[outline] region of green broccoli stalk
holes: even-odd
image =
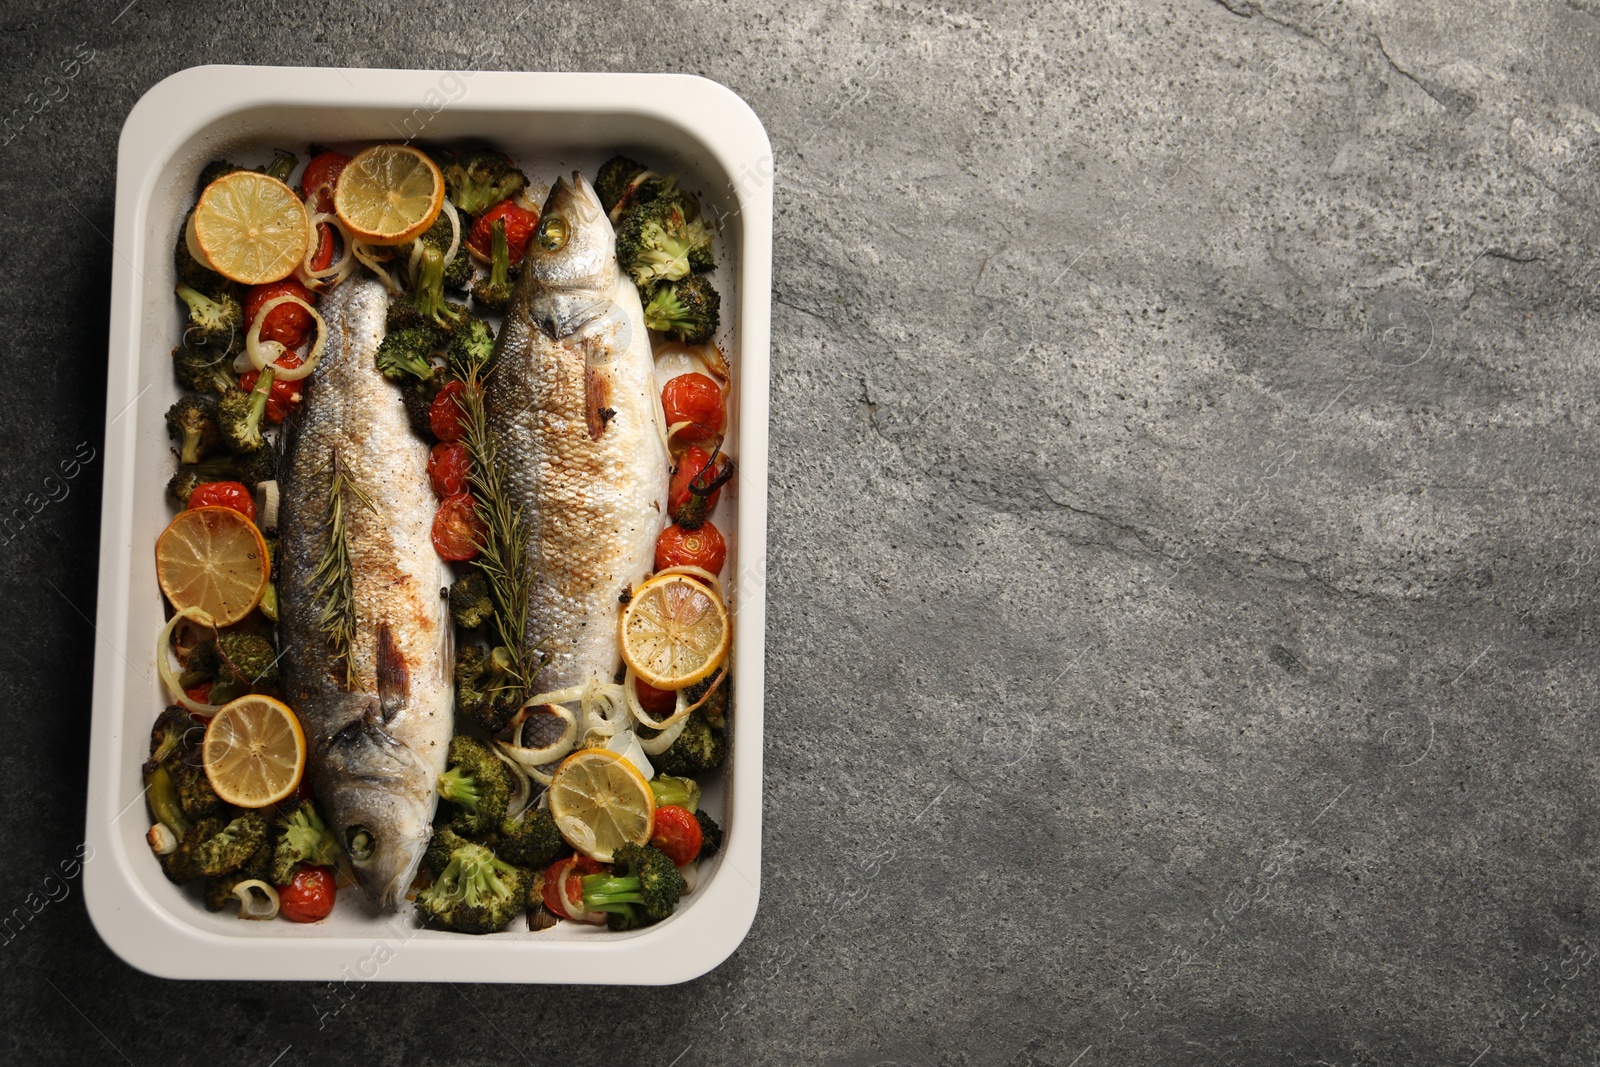
[[[301,800],[278,825],[271,857],[271,882],[275,885],[288,885],[292,880],[295,868],[302,864],[317,866],[334,866],[338,863],[341,852],[336,836],[330,831],[310,800]]]
[[[726,756],[726,744],[722,731],[713,730],[700,709],[691,713],[679,738],[661,754],[652,757],[652,762],[658,773],[674,776],[693,776],[705,773],[720,766]]]
[[[451,740],[449,748],[449,768],[437,779],[440,798],[455,805],[455,815],[446,825],[464,837],[482,836],[496,828],[504,817],[509,801],[511,782],[507,768],[486,744],[466,735],[458,735]]]
[[[412,326],[389,331],[376,351],[376,366],[388,381],[400,381],[408,377],[423,381],[430,380],[434,374],[434,368],[430,360],[441,339],[437,331],[427,326]]]
[[[480,305],[493,311],[504,311],[511,298],[513,287],[510,275],[509,248],[503,219],[497,219],[492,223],[491,266],[489,278],[478,281],[472,288],[473,299]]]
[[[444,298],[445,261],[442,250],[429,242],[423,242],[412,301],[413,307],[423,319],[446,331],[454,329],[464,314],[459,306],[447,302]]]
[[[456,624],[466,629],[473,629],[487,624],[495,613],[487,580],[481,572],[475,568],[451,585],[449,596],[450,611]]]
[[[278,655],[270,640],[255,633],[230,631],[217,634],[216,645],[219,667],[217,675],[219,681],[228,681],[245,688],[277,685],[279,678]]]
[[[184,334],[185,340],[229,349],[233,349],[235,340],[242,339],[245,328],[242,306],[237,298],[229,293],[219,294],[215,299],[186,284],[178,283],[175,291],[188,307],[188,323]]]
[[[711,257],[712,232],[698,219],[689,220],[682,200],[677,197],[663,197],[635,209],[624,217],[616,232],[616,250],[619,262],[640,287],[681,278],[694,271],[710,269],[714,264]]]
[[[440,162],[449,197],[457,207],[471,215],[478,215],[494,205],[519,194],[527,185],[526,175],[504,154],[486,150],[476,150],[455,155]]]
[[[473,315],[460,324],[453,333],[447,353],[447,361],[451,373],[464,381],[476,373],[481,379],[486,368],[493,357],[495,337],[492,329],[486,321]]]
[[[658,807],[672,805],[683,807],[692,813],[698,809],[701,792],[700,784],[691,778],[666,775],[659,775],[648,783]]]
[[[170,435],[179,443],[179,463],[195,464],[217,449],[222,438],[217,419],[217,404],[214,397],[186,394],[170,407],[165,415]]]
[[[656,848],[628,843],[615,849],[612,873],[589,875],[582,878],[582,905],[585,910],[607,912],[608,927],[613,930],[627,930],[660,922],[672,913],[685,889],[684,880],[670,858]]]
[[[418,912],[427,920],[449,929],[465,933],[490,933],[504,928],[524,906],[528,874],[502,861],[488,847],[469,843],[456,848],[433,884],[418,894],[415,902]]]
[[[219,421],[224,442],[235,452],[252,453],[263,450],[267,445],[262,433],[262,423],[266,403],[275,375],[274,367],[269,366],[260,372],[255,388],[248,393],[235,388],[224,394],[218,406]]]
[[[561,836],[552,816],[548,810],[542,808],[523,813],[520,819],[503,821],[499,829],[501,837],[496,852],[508,862],[524,868],[542,869],[571,852],[571,848]]]
[[[700,826],[702,835],[702,844],[697,858],[704,859],[714,855],[721,847],[724,835],[723,829],[708,815],[702,811],[696,811],[695,816]]]
[[[668,334],[683,343],[700,344],[708,341],[717,329],[720,319],[720,296],[712,285],[701,275],[691,274],[678,280],[658,284],[644,308],[645,323],[649,329]]]

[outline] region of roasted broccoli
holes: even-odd
[[[186,389],[221,394],[237,386],[238,377],[233,370],[234,355],[223,348],[191,343],[186,341],[171,352],[175,376],[179,384]]]
[[[224,292],[214,298],[180,281],[175,291],[188,308],[188,320],[184,335],[185,341],[209,345],[235,353],[242,344],[246,325],[243,320],[242,305],[233,294]]]
[[[447,331],[453,330],[465,314],[461,305],[448,302],[444,299],[445,269],[446,265],[442,249],[424,240],[418,266],[411,303],[423,320]]]
[[[426,382],[434,376],[434,368],[430,360],[442,340],[438,331],[428,326],[415,325],[390,330],[379,345],[376,355],[376,365],[385,378],[391,381],[400,381],[409,377]]]
[[[674,805],[682,807],[691,812],[697,811],[701,793],[701,786],[692,778],[658,774],[649,784],[657,806]]]
[[[162,858],[162,866],[170,879],[181,882],[200,877],[216,877],[232,873],[245,865],[258,851],[266,839],[267,823],[261,812],[249,811],[227,823],[219,816],[208,816],[197,821],[181,836],[177,850]]]
[[[675,191],[677,178],[658,174],[637,162],[618,155],[607,161],[598,171],[594,187],[603,207],[613,220],[618,220],[626,211]]]
[[[430,417],[431,405],[444,383],[441,375],[432,375],[426,381],[407,374],[402,376],[400,383],[401,399],[413,431],[426,440],[432,434]]]
[[[685,888],[683,878],[669,857],[651,846],[626,843],[615,849],[612,873],[588,875],[582,878],[582,903],[585,910],[607,912],[607,926],[613,930],[626,930],[658,922],[670,915],[675,908]]]
[[[169,705],[161,712],[152,728],[149,758],[144,765],[144,772],[149,775],[159,766],[196,749],[204,733],[204,727],[195,721],[184,707],[177,705]]]
[[[701,275],[691,274],[677,280],[658,284],[644,308],[645,323],[649,329],[668,334],[683,343],[700,344],[709,340],[719,325],[720,297],[714,287]]]
[[[252,453],[266,449],[267,443],[262,433],[262,425],[266,403],[275,374],[274,369],[269,366],[260,373],[254,388],[248,393],[238,389],[231,389],[223,395],[218,406],[219,421],[224,442],[233,452]]]
[[[172,761],[168,766],[181,809],[191,821],[219,813],[221,809],[221,801],[213,789],[205,772],[194,757]]]
[[[479,644],[464,643],[458,656],[454,676],[458,711],[491,733],[495,733],[507,727],[521,702],[518,691],[509,684],[506,676],[513,663],[510,653],[502,646],[489,651]]]
[[[509,260],[509,246],[506,238],[504,220],[499,218],[492,223],[491,266],[489,277],[478,281],[472,288],[472,294],[475,301],[484,307],[496,311],[503,311],[509,302],[513,291]]]
[[[414,905],[424,918],[446,928],[465,933],[488,933],[503,929],[525,905],[527,873],[502,861],[488,847],[469,843],[456,848],[433,884],[418,894]]]
[[[448,364],[453,374],[464,380],[474,374],[481,377],[493,356],[495,337],[492,329],[487,322],[473,315],[460,324],[452,335],[447,354]]]
[[[726,744],[723,734],[710,726],[701,709],[691,713],[683,731],[675,742],[659,755],[651,757],[653,765],[660,774],[679,776],[694,776],[710,771],[721,765],[726,753]]]
[[[695,816],[700,826],[702,835],[702,844],[697,858],[704,859],[714,855],[720,848],[722,844],[724,833],[721,827],[708,815],[702,811],[696,811]]]
[[[166,417],[169,433],[179,445],[179,463],[190,464],[197,463],[215,450],[220,443],[221,435],[217,417],[217,403],[213,397],[185,393],[167,410]]]
[[[701,220],[688,218],[683,200],[675,196],[666,196],[640,206],[624,216],[616,231],[616,250],[619,262],[639,286],[681,278],[693,271],[707,270],[712,267],[712,233]]]
[[[478,215],[493,205],[517,195],[527,186],[527,178],[506,155],[488,150],[475,150],[452,155],[439,161],[450,199],[457,207],[471,215]]]
[[[435,830],[424,853],[423,865],[436,878],[446,869],[455,850],[470,842],[446,826]]]
[[[218,178],[237,171],[245,169],[231,162],[220,159],[209,161],[202,169],[198,181],[198,186],[201,191]]]
[[[249,880],[269,881],[272,867],[273,850],[269,841],[264,838],[261,845],[239,869],[229,874],[207,879],[204,895],[206,907],[212,911],[223,911],[229,902],[235,901],[234,891],[240,883]]]
[[[494,611],[487,580],[479,570],[475,568],[451,585],[449,596],[450,611],[457,625],[469,629],[484,625],[492,618]]]
[[[455,256],[444,263],[443,284],[450,288],[460,290],[470,287],[474,271],[465,243],[469,221],[458,218],[460,233]],[[448,212],[441,211],[433,224],[418,240],[432,246],[442,254],[448,250],[455,235]],[[408,245],[401,249],[402,258],[410,257],[414,246]]]
[[[446,825],[467,838],[480,836],[498,827],[505,814],[510,795],[511,781],[507,768],[486,744],[466,735],[458,735],[451,740],[449,747],[449,768],[437,779],[440,798],[454,805],[454,815]]]
[[[219,680],[230,681],[245,687],[276,685],[279,679],[278,655],[270,640],[255,633],[229,631],[218,634],[216,638],[216,648],[219,667],[217,674]]]
[[[549,811],[541,808],[526,812],[517,820],[504,820],[500,827],[501,840],[496,847],[497,854],[507,861],[520,867],[541,869],[573,851],[561,836]]]
[[[317,866],[333,866],[339,861],[340,849],[336,836],[330,831],[310,800],[302,800],[278,823],[271,856],[270,879],[273,885],[288,885],[292,879],[295,868],[301,864]]]

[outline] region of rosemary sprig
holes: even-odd
[[[327,500],[327,537],[322,556],[312,578],[315,585],[315,599],[321,602],[319,624],[335,657],[344,661],[347,690],[355,686],[355,669],[351,653],[356,627],[356,620],[353,593],[353,575],[343,495],[346,488],[362,504],[375,513],[376,509],[371,500],[343,469],[336,450],[330,450],[329,461],[333,474]]]

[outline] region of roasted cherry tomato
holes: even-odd
[[[303,343],[313,321],[308,311],[294,303],[279,304],[264,319],[259,337],[264,341],[276,341],[291,349]],[[246,328],[253,324],[262,306],[270,300],[282,296],[293,296],[309,304],[315,303],[315,296],[293,276],[280,281],[251,287],[244,298],[243,307]]]
[[[462,442],[446,443],[440,442],[432,448],[428,463],[428,472],[434,492],[442,499],[468,491],[471,466],[470,450]]]
[[[585,913],[582,908],[582,893],[581,878],[586,875],[600,873],[603,869],[599,863],[586,856],[575,855],[556,862],[547,869],[542,886],[542,896],[545,907],[560,917],[603,925],[607,920],[604,912]]]
[[[654,827],[649,843],[665,854],[679,867],[697,859],[702,843],[702,831],[697,819],[687,808],[676,805],[666,805],[656,808]]]
[[[703,374],[691,373],[678,376],[670,380],[662,390],[661,398],[668,427],[684,422],[695,423],[710,435],[722,431],[725,416],[722,390],[713,379]]]
[[[229,508],[243,515],[253,523],[256,517],[256,510],[253,492],[242,483],[231,481],[202,483],[192,491],[187,502],[188,508],[192,509],[207,506],[220,506]]]
[[[455,443],[465,432],[465,418],[458,399],[465,391],[465,386],[460,380],[452,380],[443,386],[435,397],[429,410],[429,421],[432,432],[441,442]]]
[[[446,498],[441,501],[432,526],[432,540],[437,553],[446,560],[457,561],[470,560],[478,554],[478,543],[482,538],[483,532],[472,495],[464,492]]]
[[[303,401],[307,380],[286,381],[275,377],[265,405],[265,416],[271,423],[281,423],[294,408]],[[294,352],[286,352],[275,361],[275,366],[290,369],[301,366],[303,361]],[[259,372],[251,369],[240,376],[240,388],[246,392],[253,391],[259,379]]]
[[[655,568],[659,571],[668,567],[685,566],[700,567],[714,574],[719,574],[726,559],[726,543],[720,532],[711,522],[705,521],[696,529],[687,529],[676,523],[667,527],[658,538],[655,556]]]
[[[198,686],[192,687],[185,690],[185,695],[191,699],[199,703],[210,704],[210,695],[213,683],[211,682],[205,682]]]
[[[340,174],[352,157],[330,150],[319,153],[309,161],[301,177],[301,196],[313,211],[333,212],[333,191]]]
[[[326,917],[332,910],[336,896],[336,883],[333,872],[328,867],[302,865],[297,867],[289,885],[278,888],[280,914],[292,921],[302,923],[316,922]]]
[[[475,220],[469,234],[468,243],[473,249],[486,258],[492,254],[492,225],[497,220],[504,220],[509,262],[514,266],[521,262],[539,221],[539,215],[508,199],[490,208]]]
[[[657,689],[636,676],[634,678],[635,692],[641,706],[654,717],[659,719],[673,713],[676,707],[677,692],[673,691]]]
[[[325,270],[333,264],[335,248],[332,227],[326,223],[318,223],[318,248],[311,261],[311,269],[315,271]]]
[[[669,489],[669,511],[676,517],[680,508],[691,501],[690,483],[698,478],[701,485],[708,484],[723,473],[726,467],[726,458],[719,453],[717,464],[712,465],[710,453],[700,447],[690,447],[678,460],[671,479]],[[720,487],[710,492],[705,498],[705,512],[709,513],[715,506],[720,497]]]

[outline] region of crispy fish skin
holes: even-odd
[[[330,292],[320,308],[328,330],[327,346],[286,447],[281,478],[279,580],[282,669],[286,697],[306,729],[311,779],[327,821],[345,846],[364,892],[380,908],[394,908],[414,878],[431,833],[438,775],[444,771],[453,724],[451,628],[442,590],[449,582],[430,537],[434,503],[426,470],[429,448],[411,429],[397,389],[375,369],[374,354],[383,336],[387,297],[378,281],[352,277]],[[328,507],[336,453],[339,471],[372,503],[370,509],[348,488],[342,495],[352,578],[355,632],[350,651],[355,686],[346,688],[346,666],[323,632],[315,574],[328,540]]]
[[[528,527],[531,575],[528,638],[550,656],[535,685],[549,691],[589,681],[611,682],[620,664],[618,629],[621,593],[652,568],[656,540],[665,523],[669,461],[661,432],[652,353],[637,289],[616,263],[614,232],[593,190],[580,173],[552,188],[505,320],[486,392],[486,412],[507,468],[507,483]],[[552,219],[565,225],[565,243],[545,239]]]

